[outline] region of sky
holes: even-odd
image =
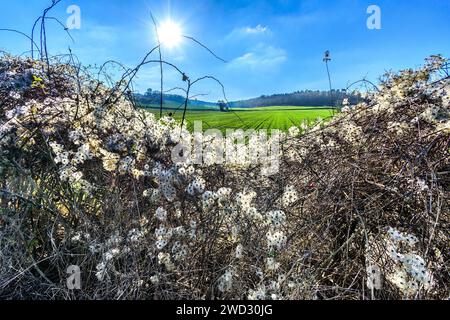
[[[72,15],[66,11],[70,5],[77,5],[80,9],[80,29],[70,30],[74,43],[54,20],[47,20],[47,33],[49,52],[53,55],[67,53],[69,47],[84,65],[100,65],[107,60],[116,60],[130,67],[137,65],[156,44],[155,34],[150,15],[151,11],[160,25],[169,19],[179,25],[184,35],[195,37],[224,59],[226,63],[214,58],[208,51],[186,38],[174,48],[162,47],[163,59],[174,64],[192,79],[207,75],[216,77],[225,85],[226,98],[231,101],[278,93],[292,92],[300,90],[328,90],[328,78],[322,58],[326,49],[331,53],[330,69],[333,88],[340,89],[364,77],[375,82],[385,71],[419,67],[430,54],[440,54],[450,58],[450,0],[252,0],[63,0],[50,14],[64,22]],[[35,20],[51,0],[0,0],[0,28],[13,28],[29,34]],[[139,92],[145,92],[147,88],[159,90],[159,65],[149,64],[142,69],[136,79],[134,89]],[[0,31],[0,49],[15,54],[26,54],[30,47],[29,41],[23,36]],[[216,82],[208,80],[199,83],[192,90],[193,95],[201,95],[202,100],[215,101],[222,98],[222,90]],[[184,85],[179,74],[169,67],[164,68],[165,89]],[[372,14],[366,11],[371,4],[380,7],[381,29],[369,29],[366,22]]]

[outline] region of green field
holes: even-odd
[[[332,109],[313,107],[296,107],[275,106],[271,107],[265,107],[242,109],[234,109],[228,112],[208,111],[189,111],[185,114],[189,129],[192,129],[194,121],[202,121],[203,130],[206,130],[211,128],[223,130],[230,129],[277,129],[285,131],[294,126],[299,126],[302,122],[306,121],[310,123],[319,118],[325,119],[331,117],[333,113]],[[183,111],[164,110],[163,114],[167,115],[171,114],[175,119],[182,120]],[[159,111],[155,109],[149,109],[149,111],[159,115]]]

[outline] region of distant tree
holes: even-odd
[[[153,91],[150,87],[148,90],[147,88],[147,92],[146,90],[145,96],[149,96],[148,97],[152,96],[153,92]]]
[[[219,100],[218,103],[217,103],[221,112],[228,112],[229,110],[228,106],[226,102],[222,100]]]

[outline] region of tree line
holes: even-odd
[[[293,93],[276,94],[267,96],[265,95],[257,98],[246,100],[237,101],[230,103],[231,107],[252,108],[262,106],[315,106],[319,107],[330,106],[340,106],[345,98],[347,98],[351,104],[355,104],[363,100],[359,92],[348,92],[344,89],[341,90],[332,90],[331,93],[328,91],[319,91],[307,90],[297,91]]]

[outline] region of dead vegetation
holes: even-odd
[[[135,109],[126,94],[127,82],[120,82],[111,90],[74,63],[47,62],[3,56],[0,62],[0,297],[26,299],[402,299],[446,299],[449,295],[449,134],[449,82],[447,60],[437,56],[428,59],[423,68],[386,75],[379,92],[367,95],[365,104],[347,107],[328,123],[290,131],[283,141],[280,173],[269,177],[261,176],[257,166],[239,167],[223,165],[180,165],[172,163],[170,152],[181,136],[190,134],[169,117],[157,121],[153,115]],[[75,264],[81,268],[82,290],[68,290],[66,268]]]

